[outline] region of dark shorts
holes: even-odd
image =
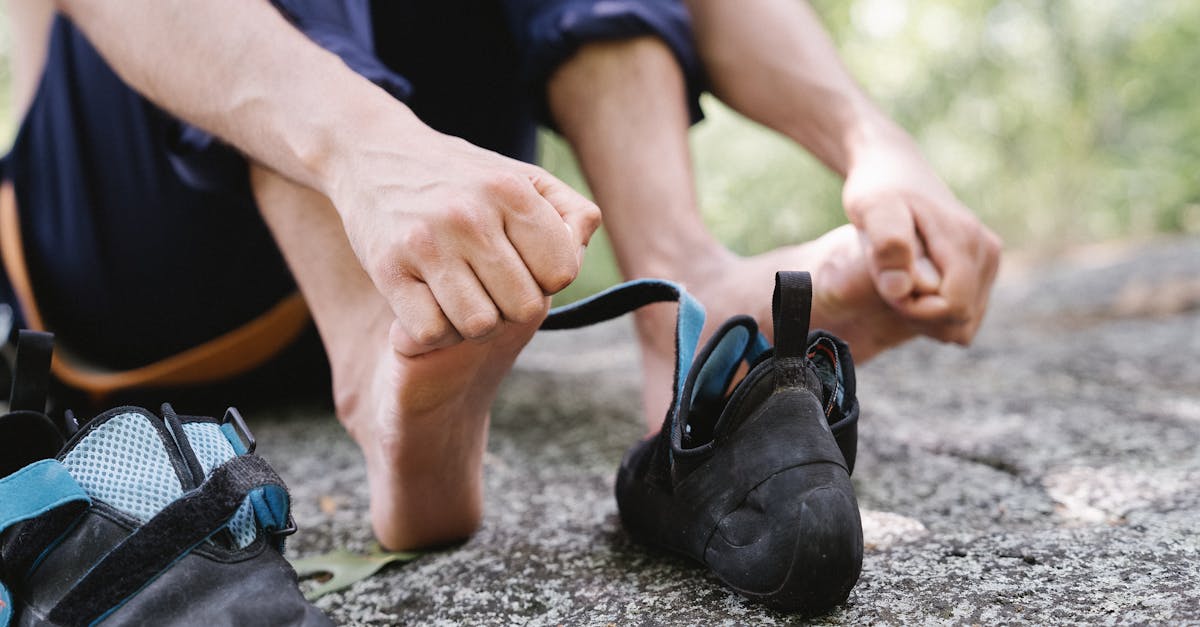
[[[77,28],[63,17],[55,18],[46,67],[33,102],[2,171],[15,192],[16,218],[25,274],[41,321],[79,360],[117,370],[143,367],[222,337],[269,313],[296,291],[295,285],[253,203],[243,157],[207,134],[170,116],[124,85]],[[536,159],[536,125],[545,121],[544,82],[556,66],[587,41],[655,35],[670,45],[689,80],[691,108],[697,117],[702,75],[682,0],[383,0],[274,0],[280,11],[312,40],[339,55],[350,67],[406,102],[428,125],[486,148],[529,161]],[[11,262],[0,276],[0,299],[21,306],[7,277],[14,273]]]

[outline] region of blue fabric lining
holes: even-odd
[[[258,521],[263,528],[270,531],[276,531],[286,528],[288,524],[289,497],[286,491],[280,486],[264,486],[251,491],[247,497],[254,508]]]
[[[753,344],[748,350],[745,359],[749,362],[753,362],[761,356],[762,354],[771,349],[771,344],[761,332],[757,334],[757,336]]]
[[[749,329],[743,326],[738,326],[731,329],[720,340],[699,371],[691,398],[693,406],[698,402],[721,397],[724,393],[724,387],[735,369],[740,365],[748,347],[750,336]]]
[[[237,455],[242,455],[247,453],[247,448],[233,425],[228,422],[219,426],[222,433],[230,443]]]
[[[34,518],[65,504],[75,501],[91,502],[87,494],[60,462],[51,458],[34,463],[0,480],[0,533],[15,524]]]
[[[705,313],[702,305],[697,301],[679,284],[669,281],[657,279],[640,279],[615,286],[581,301],[551,310],[542,326],[543,329],[573,328],[612,319],[646,305],[657,302],[678,302],[676,333],[676,358],[673,407],[677,410],[682,394],[682,388],[693,360],[705,321]]]

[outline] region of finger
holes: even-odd
[[[408,280],[398,284],[391,292],[389,300],[397,317],[391,326],[389,337],[394,349],[405,356],[412,357],[442,348],[454,345],[462,341],[461,337],[442,311],[429,287],[423,282],[416,280]]]
[[[857,212],[859,219],[856,224],[864,241],[865,249],[868,253],[868,265],[879,293],[887,301],[893,305],[912,294],[916,285],[916,273],[914,265],[921,247],[911,212],[902,201],[873,204],[870,208]]]
[[[487,251],[479,251],[471,262],[471,267],[505,320],[519,324],[526,324],[541,320],[547,310],[547,299],[518,254],[507,239],[497,238],[493,245],[487,247]]]
[[[484,341],[497,332],[501,323],[500,315],[495,305],[475,274],[464,261],[451,261],[434,276],[424,278],[442,312],[457,332],[464,339]]]
[[[947,319],[955,322],[968,323],[974,321],[982,314],[995,270],[996,252],[991,249],[990,232],[972,218],[951,220],[923,220],[918,215],[918,227],[929,234],[930,254],[936,264],[942,269],[943,277],[938,292],[948,303]]]
[[[966,346],[972,341],[980,328],[987,311],[992,286],[998,270],[1001,246],[1000,241],[989,229],[981,226],[976,240],[975,265],[978,270],[974,276],[968,275],[970,281],[968,285],[969,291],[963,298],[974,298],[968,302],[967,311],[958,313],[960,318],[965,318],[965,323],[959,326],[959,333],[947,339]]]
[[[545,295],[557,293],[571,283],[577,275],[581,264],[580,251],[580,240],[551,203],[539,194],[531,181],[523,180],[523,186],[507,189],[501,201],[506,209],[504,213],[504,230],[513,247],[532,276]]]
[[[922,221],[910,212],[914,223],[915,235],[913,247],[914,260],[912,266],[912,275],[914,283],[914,292],[918,294],[933,294],[938,292],[942,279],[940,271],[929,255],[922,227]]]
[[[918,256],[914,262],[915,273],[914,274],[915,292],[922,294],[932,294],[937,292],[942,282],[942,277],[937,267],[930,257],[923,253]]]
[[[539,194],[551,204],[570,228],[580,251],[586,247],[594,233],[601,224],[601,212],[595,204],[558,179],[548,174],[541,173],[530,179]]]
[[[946,323],[955,322],[949,319],[950,303],[947,299],[939,294],[923,294],[901,299],[892,305],[904,317],[913,322],[926,324],[937,323]]]
[[[914,328],[921,334],[942,342],[964,345],[968,344],[973,336],[977,327],[970,323],[939,322],[935,323],[915,323]]]

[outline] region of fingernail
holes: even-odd
[[[936,291],[941,281],[941,276],[933,262],[927,257],[921,257],[916,260],[916,269],[922,289],[929,291]]]
[[[913,283],[910,275],[906,272],[898,270],[887,270],[880,273],[879,280],[879,290],[881,295],[887,299],[893,299],[900,298],[907,295],[912,292],[913,287]]]

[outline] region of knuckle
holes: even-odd
[[[480,214],[465,203],[456,203],[448,206],[443,212],[442,217],[446,224],[454,231],[458,233],[468,233],[472,234],[477,233],[481,230],[482,224],[482,220]]]
[[[527,324],[539,321],[545,317],[549,309],[549,305],[546,298],[539,296],[529,299],[514,309],[512,321],[521,324]]]
[[[438,249],[436,236],[433,228],[425,222],[420,222],[410,226],[401,236],[400,243],[406,253],[415,255],[422,258],[426,258],[436,254]]]
[[[588,201],[585,205],[581,213],[581,221],[584,226],[589,232],[594,231],[601,225],[602,219],[602,214],[600,209],[594,202]]]
[[[410,332],[412,339],[416,344],[427,347],[436,345],[445,340],[450,334],[450,329],[447,324],[439,320],[431,320],[418,323]]]
[[[383,286],[393,286],[397,284],[400,274],[398,265],[393,257],[389,255],[377,257],[369,261],[365,268],[374,281]]]
[[[546,272],[541,278],[542,287],[550,293],[557,293],[571,284],[575,279],[578,273],[578,269],[575,265],[559,264],[553,268]]]
[[[465,338],[472,339],[481,339],[487,337],[496,329],[500,322],[498,315],[494,312],[477,312],[469,315],[465,318],[459,330],[460,334]]]
[[[509,198],[522,195],[525,192],[528,181],[518,175],[508,172],[500,172],[492,175],[484,184],[486,190],[489,194],[503,198]]]
[[[899,235],[889,235],[879,239],[874,242],[872,254],[876,263],[883,266],[901,265],[909,261],[911,254],[911,249],[908,242]]]

